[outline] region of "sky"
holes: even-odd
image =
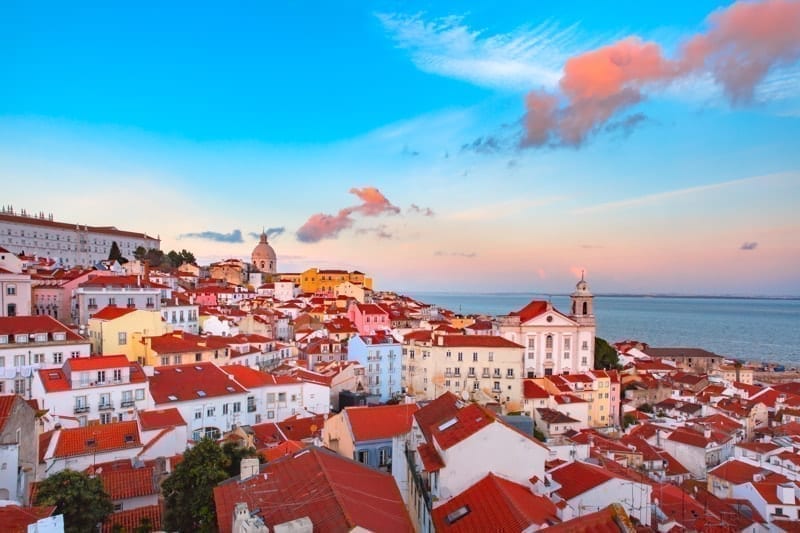
[[[683,2],[645,7],[639,2],[234,2],[28,2],[12,0],[0,3],[0,203],[76,224],[109,225],[159,236],[163,250],[188,248],[204,263],[231,257],[248,258],[262,230],[268,230],[282,272],[297,272],[313,266],[358,269],[374,277],[377,290],[562,293],[571,291],[583,270],[594,292],[765,295],[800,295],[800,1]]]

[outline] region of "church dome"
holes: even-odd
[[[262,231],[259,242],[252,251],[252,264],[259,270],[263,272],[274,273],[276,272],[276,254],[273,248],[269,245],[266,233]]]

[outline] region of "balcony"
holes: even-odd
[[[445,377],[453,377],[453,375],[454,375],[452,371],[447,371],[444,373]]]
[[[74,413],[76,414],[85,413],[89,411],[90,409],[88,405],[78,405],[74,406]]]
[[[490,378],[490,374],[488,370],[483,372],[481,377],[484,378]]]
[[[120,404],[121,407],[124,408],[131,407],[135,405],[135,401],[131,399],[127,399],[129,400],[122,400]]]
[[[102,411],[107,410],[112,410],[114,409],[113,404],[112,402],[103,402],[98,405],[98,410]]]
[[[251,413],[256,411],[256,406],[254,405],[248,405],[247,408],[247,412],[249,412]]]
[[[500,388],[499,387],[497,388],[492,388],[491,391],[493,393],[500,393],[502,392]]]

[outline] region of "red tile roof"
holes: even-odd
[[[39,520],[53,515],[56,507],[52,506],[22,507],[18,505],[7,505],[0,508],[0,524],[2,524],[2,530],[7,533],[27,533],[29,525],[34,524]]]
[[[65,333],[65,337],[66,341],[87,341],[72,331],[66,326],[52,317],[45,315],[36,315],[33,316],[0,317],[0,335],[9,335],[9,343],[13,342],[12,336],[17,334],[54,333]],[[59,342],[49,338],[48,342]]]
[[[420,457],[423,467],[423,471],[430,472],[438,471],[445,466],[445,464],[433,445],[425,443],[418,446],[417,451]]]
[[[54,452],[54,457],[59,458],[105,452],[121,449],[142,447],[137,422],[133,421],[121,422],[60,430]]]
[[[346,407],[343,413],[348,420],[355,442],[391,439],[392,437],[408,433],[411,428],[412,417],[420,408],[415,404],[399,404],[393,405],[366,407]]]
[[[164,409],[155,409],[138,412],[139,422],[142,430],[147,431],[171,427],[186,426],[186,422],[180,413],[177,408],[166,408]]]
[[[581,515],[568,521],[552,526],[548,529],[550,533],[624,533],[636,531],[624,508],[620,504],[616,503],[596,512]]]
[[[91,315],[91,318],[95,319],[104,320],[113,320],[121,317],[131,313],[137,310],[136,308],[123,307],[111,306],[107,306],[102,309]]]
[[[544,496],[533,494],[528,487],[490,473],[488,475],[453,498],[433,509],[432,516],[436,531],[468,532],[489,531],[523,531],[533,526],[545,526],[559,522],[556,506]],[[466,507],[467,512],[463,517],[450,521],[448,515]]]
[[[531,380],[523,380],[523,397],[529,399],[545,399],[549,397],[549,393],[544,389]]]
[[[573,461],[550,471],[550,475],[555,482],[559,483],[561,487],[556,493],[565,500],[569,500],[607,482],[612,479],[619,477],[604,469],[595,465],[580,461]]]
[[[1,433],[7,421],[11,414],[14,405],[17,399],[17,395],[13,394],[5,394],[0,396],[0,431]]]
[[[510,313],[510,316],[519,316],[522,324],[542,314],[548,310],[548,302],[541,300],[534,300],[518,311]]]
[[[120,526],[122,531],[134,531],[147,519],[151,525],[151,531],[161,531],[162,513],[161,505],[152,505],[118,512],[114,513],[105,519],[102,529],[103,533],[112,533],[116,525]]]
[[[241,365],[226,365],[219,368],[228,374],[233,376],[237,382],[247,388],[277,385],[300,384],[301,380],[295,377],[278,375],[262,371]]]
[[[208,362],[199,362],[193,364],[157,367],[154,371],[154,375],[149,378],[150,391],[156,404],[164,404],[176,401],[186,401],[206,397],[213,397],[248,392],[237,381],[229,379],[228,374],[212,363]]]
[[[305,448],[306,444],[300,441],[288,440],[274,446],[261,449],[260,451],[264,458],[269,462],[271,462],[285,456],[291,455]]]
[[[41,382],[46,392],[58,392],[71,390],[70,382],[66,378],[66,376],[62,370],[57,368],[55,369],[42,369],[38,370]]]
[[[231,532],[233,511],[238,502],[246,503],[251,512],[256,512],[269,527],[306,516],[311,520],[315,531],[349,531],[356,527],[383,532],[412,532],[413,527],[399,490],[392,476],[320,448],[312,447],[261,466],[260,474],[243,481],[234,478],[214,487],[214,497],[217,513],[217,524],[221,533]]]
[[[480,407],[476,404],[470,404],[460,409],[453,418],[438,425],[431,430],[432,438],[436,440],[441,448],[445,450],[470,437],[482,429],[495,421],[494,415],[489,411]]]
[[[703,434],[693,430],[681,427],[674,430],[667,438],[668,440],[677,442],[691,446],[702,448],[706,448],[711,442],[711,440],[706,438]]]
[[[766,474],[770,481],[777,482],[782,482],[788,480],[783,475],[766,471],[762,468],[736,459],[731,459],[708,471],[708,474],[729,482],[735,485],[739,485],[744,483],[753,481],[756,474]]]
[[[457,414],[459,409],[463,406],[463,402],[455,395],[449,391],[444,393],[437,398],[421,407],[414,415],[417,424],[425,436],[426,441],[431,442],[431,432],[434,427],[447,420],[452,418]]]
[[[89,371],[128,367],[131,363],[125,355],[98,355],[96,356],[67,359],[64,365],[67,370],[74,371]],[[107,376],[109,382],[112,376]]]
[[[439,336],[433,341],[435,345],[441,345],[446,347],[459,348],[483,347],[490,348],[510,348],[521,349],[525,347],[502,337],[491,335],[453,335],[449,334]]]
[[[130,460],[120,460],[100,464],[90,467],[87,472],[94,475],[100,479],[105,490],[113,500],[120,500],[157,494],[159,489],[154,480],[154,465],[133,466]]]

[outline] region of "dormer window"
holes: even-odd
[[[35,342],[46,342],[47,340],[47,334],[45,333],[38,333],[34,335],[34,338]]]
[[[19,334],[15,335],[15,342],[18,343],[27,343],[29,339],[29,338],[28,334]]]
[[[62,341],[66,340],[66,333],[64,332],[56,332],[52,334],[54,342],[55,341]]]
[[[0,344],[7,344],[8,342],[8,335],[0,335]]]

